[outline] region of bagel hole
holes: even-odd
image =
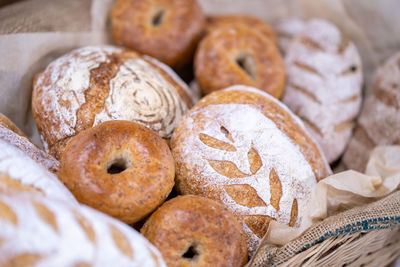
[[[161,8],[157,9],[152,18],[152,26],[156,27],[162,24],[164,15],[165,14],[165,10]]]
[[[196,250],[194,245],[191,245],[182,256],[184,258],[190,260],[192,260],[198,256],[198,254]]]
[[[255,77],[255,60],[253,56],[247,53],[240,53],[236,58],[235,60],[237,65],[249,76],[254,79]]]
[[[126,170],[128,167],[127,161],[123,158],[118,158],[114,160],[110,164],[107,169],[107,173],[112,174],[110,175],[117,174],[118,174]]]

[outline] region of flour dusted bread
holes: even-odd
[[[47,170],[42,166],[38,164],[16,147],[0,139],[0,192],[7,192],[13,188],[23,191],[37,191],[48,197],[59,199],[72,203],[76,203],[75,198],[57,178],[57,176]]]
[[[157,132],[162,137],[167,138],[171,135],[176,124],[192,103],[187,86],[168,67],[157,61],[148,57],[142,57],[134,52],[111,46],[91,46],[75,50],[55,60],[41,73],[35,77],[32,99],[32,111],[46,151],[58,158],[71,137],[84,130],[105,121],[118,119],[134,121],[144,125]]]
[[[139,221],[159,206],[167,197],[171,191],[174,184],[175,169],[173,157],[165,140],[146,127],[133,122],[116,120],[105,122],[81,132],[70,141],[62,155],[60,169],[58,173],[60,179],[71,191],[79,202],[83,203],[130,224]]]
[[[194,66],[196,79],[202,89],[203,93],[208,94],[214,91],[222,89],[229,86],[240,84],[256,87],[279,99],[284,89],[285,81],[285,72],[284,63],[275,42],[265,37],[258,31],[252,28],[242,24],[233,24],[229,27],[218,27],[207,35],[201,42],[196,51]]]
[[[59,163],[56,159],[39,148],[30,141],[19,129],[19,128],[6,117],[0,113],[0,139],[16,147],[24,152],[28,156],[38,163],[45,167],[52,172],[56,172],[58,169]],[[2,153],[0,150],[0,154]]]
[[[115,42],[139,52],[156,58],[170,66],[178,67],[190,61],[191,57],[198,42],[201,37],[205,22],[205,16],[200,5],[195,0],[118,0],[114,4],[112,11],[110,15],[111,21],[111,30],[112,36]]]
[[[333,162],[343,153],[351,136],[353,127],[361,105],[361,98],[362,74],[360,57],[354,44],[345,38],[337,27],[325,21],[315,19],[308,22],[304,28],[294,39],[290,46],[285,59],[287,70],[287,84],[282,101],[296,114],[302,119],[311,135],[321,147],[328,161]]]
[[[365,101],[352,138],[343,157],[343,161],[348,168],[364,172],[371,152],[374,147],[380,145],[400,145],[400,52],[397,52],[385,61],[376,71],[372,85],[372,89],[367,97]]]
[[[176,187],[180,193],[202,195],[222,202],[240,219],[247,241],[248,249],[251,255],[268,228],[269,222],[274,220],[293,226],[298,225],[302,216],[301,211],[306,205],[312,189],[318,181],[329,175],[331,172],[318,147],[305,131],[300,120],[283,105],[267,94],[257,89],[243,86],[234,86],[227,89],[215,92],[205,97],[190,110],[180,122],[175,131],[171,140],[172,151],[176,162]]]
[[[276,31],[278,38],[279,47],[283,54],[283,55],[287,55],[286,54],[292,41],[294,37],[302,31],[306,25],[306,22],[300,19],[296,18],[287,18],[279,21],[275,26]]]
[[[246,242],[239,223],[232,213],[223,205],[209,199],[197,196],[189,195],[187,196],[179,196],[166,202],[152,214],[141,229],[141,233],[152,243],[159,249],[166,263],[170,267],[177,266],[194,266],[198,267],[215,266],[243,266],[247,260],[247,255]]]
[[[84,206],[71,205],[67,203],[46,198],[38,194],[32,193],[17,193],[13,194],[0,194],[0,266],[32,266],[36,267],[47,266],[152,266],[165,266],[160,254],[150,243],[129,227],[109,217]]]

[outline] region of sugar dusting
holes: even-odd
[[[287,18],[289,19],[284,19],[278,22],[275,28],[277,33],[278,37],[279,46],[284,55],[285,54],[286,54],[289,48],[291,42],[294,37],[295,36],[304,29],[306,23],[300,19],[294,18]]]
[[[323,151],[329,162],[335,161],[343,151],[351,135],[352,127],[361,105],[361,97],[362,75],[360,57],[354,44],[349,42],[341,52],[339,46],[343,45],[341,32],[333,25],[322,20],[315,19],[308,22],[302,32],[297,35],[291,44],[285,60],[287,68],[288,84],[283,97],[283,102],[300,117],[305,119],[314,126],[305,123],[312,136],[321,146]],[[304,44],[303,40],[310,40],[323,50]],[[353,65],[357,70],[352,71]]]
[[[179,137],[179,146],[172,149],[177,162],[182,162],[189,173],[185,177],[188,183],[192,183],[201,187],[207,184],[221,189],[220,198],[236,215],[264,215],[276,218],[279,222],[288,224],[290,220],[290,215],[293,199],[297,199],[299,206],[299,221],[301,217],[301,211],[306,204],[312,189],[316,183],[315,176],[310,165],[298,148],[284,133],[279,130],[273,121],[263,115],[260,110],[250,105],[238,104],[220,104],[192,109],[189,115],[182,120],[179,126],[182,132],[191,133],[190,135],[183,135]],[[254,188],[260,198],[265,202],[267,206],[249,207],[237,204],[221,186],[226,185],[232,185],[235,184],[249,185]],[[231,161],[239,170],[248,176],[241,178],[229,178],[215,171],[210,165],[208,160]],[[274,168],[282,184],[282,196],[279,204],[281,209],[277,210],[270,204],[271,192],[270,194],[269,173]],[[236,150],[235,152],[219,150],[206,145],[198,137],[200,133],[206,134],[234,146]],[[261,157],[262,165],[256,174],[251,174],[248,157],[248,152],[251,148],[255,149]],[[243,229],[246,234],[249,250],[254,251],[260,239],[244,224]],[[221,126],[225,127],[232,136],[233,143],[220,131]],[[201,173],[201,178],[194,173]]]
[[[17,134],[11,130],[1,125],[0,126],[0,139],[18,148],[24,152],[28,156],[38,163],[45,167],[49,170],[55,172],[59,166],[59,162],[54,158],[37,147],[32,143],[25,137]]]
[[[68,190],[58,179],[54,174],[50,172],[27,156],[20,150],[14,146],[9,144],[5,140],[0,140],[0,173],[8,174],[9,177],[18,181],[25,185],[31,186],[43,192],[49,197],[55,198],[74,203],[76,203],[76,200]]]
[[[42,255],[35,266],[77,266],[83,263],[93,266],[166,266],[161,257],[160,253],[143,237],[133,229],[114,219],[85,206],[74,206],[67,203],[48,199],[37,194],[20,193],[12,195],[0,195],[0,202],[8,206],[16,216],[19,223],[15,225],[0,216],[0,240],[5,240],[0,247],[1,262],[7,262],[18,255],[25,254]],[[39,215],[33,204],[44,206],[54,217],[55,229]],[[123,248],[131,248],[133,257],[130,257],[120,249],[113,236],[112,228],[117,230],[123,237]]]
[[[161,137],[169,137],[180,119],[188,109],[186,105],[180,98],[176,90],[171,84],[166,81],[160,73],[145,61],[141,59],[128,59],[121,65],[118,73],[110,82],[110,92],[105,104],[105,108],[95,116],[94,126],[105,121],[116,119],[129,120],[138,122],[150,128],[158,133]]]

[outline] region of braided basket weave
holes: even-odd
[[[390,195],[373,203],[355,208],[327,218],[323,221],[313,226],[296,239],[281,247],[277,247],[262,243],[255,255],[247,265],[252,267],[261,266],[293,266],[384,266],[390,263],[400,255],[400,191],[396,191]]]

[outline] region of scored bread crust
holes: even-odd
[[[277,38],[275,32],[269,24],[256,17],[248,15],[229,14],[227,15],[219,15],[211,16],[207,17],[206,30],[209,33],[214,30],[223,27],[230,27],[233,25],[241,24],[246,26],[253,30],[258,31],[263,36],[269,40],[273,41],[277,46]]]
[[[355,45],[344,36],[336,26],[323,20],[313,19],[306,23],[303,29],[292,41],[285,58],[287,70],[287,85],[282,100],[292,111],[302,119],[313,138],[321,147],[327,159],[331,163],[338,159],[344,151],[351,137],[353,127],[361,106],[362,98],[362,71],[361,60]]]
[[[130,227],[107,216],[85,206],[72,205],[68,203],[44,197],[39,194],[31,193],[0,194],[0,266],[7,266],[122,266],[127,267],[138,266],[166,266],[161,257],[160,253],[144,238]]]
[[[74,203],[78,203],[73,196],[63,184],[58,180],[57,176],[52,173],[29,157],[22,151],[14,146],[2,140],[0,140],[0,187],[3,188],[3,193],[8,191],[12,188],[20,188],[21,190],[30,189],[36,191],[41,192],[46,196],[52,198],[60,199],[67,202]]]
[[[161,253],[166,263],[169,267],[178,266],[194,266],[200,267],[213,266],[244,266],[247,260],[247,253],[246,242],[240,224],[231,212],[224,206],[216,202],[206,198],[190,195],[185,196],[179,196],[166,202],[151,215],[142,228],[141,232]],[[191,249],[192,248],[195,254],[193,258],[185,258],[184,254]]]
[[[198,41],[200,40],[205,23],[205,16],[200,6],[196,0],[117,0],[114,5],[110,15],[111,19],[111,33],[115,42],[141,53],[149,55],[173,67],[179,67],[190,61],[191,58]],[[158,25],[153,25],[153,21],[158,18]]]
[[[118,119],[134,121],[146,126],[157,132],[161,137],[168,138],[179,120],[192,104],[187,88],[182,87],[183,82],[176,75],[172,76],[164,70],[169,67],[159,64],[155,64],[156,60],[149,60],[134,52],[111,46],[91,46],[75,50],[55,60],[41,73],[35,77],[32,99],[32,111],[46,151],[59,159],[62,152],[71,137],[84,130],[105,121]]]
[[[230,27],[221,27],[209,33],[201,42],[196,52],[194,66],[196,79],[205,94],[234,85],[239,84],[256,87],[278,98],[282,95],[285,83],[285,70],[284,63],[276,44],[272,41],[264,37],[256,31],[244,25],[235,24]]]
[[[293,226],[298,225],[302,216],[300,212],[306,205],[312,189],[318,181],[329,175],[331,171],[318,147],[306,132],[300,120],[283,105],[267,94],[257,89],[243,86],[234,86],[227,89],[215,92],[205,97],[188,112],[178,125],[171,140],[171,147],[176,163],[176,187],[180,193],[202,195],[222,202],[236,214],[241,221],[245,233],[250,254],[254,253],[258,243],[265,233],[271,220],[275,220]]]
[[[372,88],[367,96],[352,137],[342,160],[348,168],[364,172],[371,152],[375,146],[382,145],[400,145],[400,52],[397,52],[386,60],[376,71],[372,84]]]
[[[56,159],[39,148],[35,145],[21,132],[17,126],[6,117],[0,113],[0,139],[16,147],[22,151],[28,156],[38,163],[47,168],[50,172],[56,173],[59,167],[59,163]]]

